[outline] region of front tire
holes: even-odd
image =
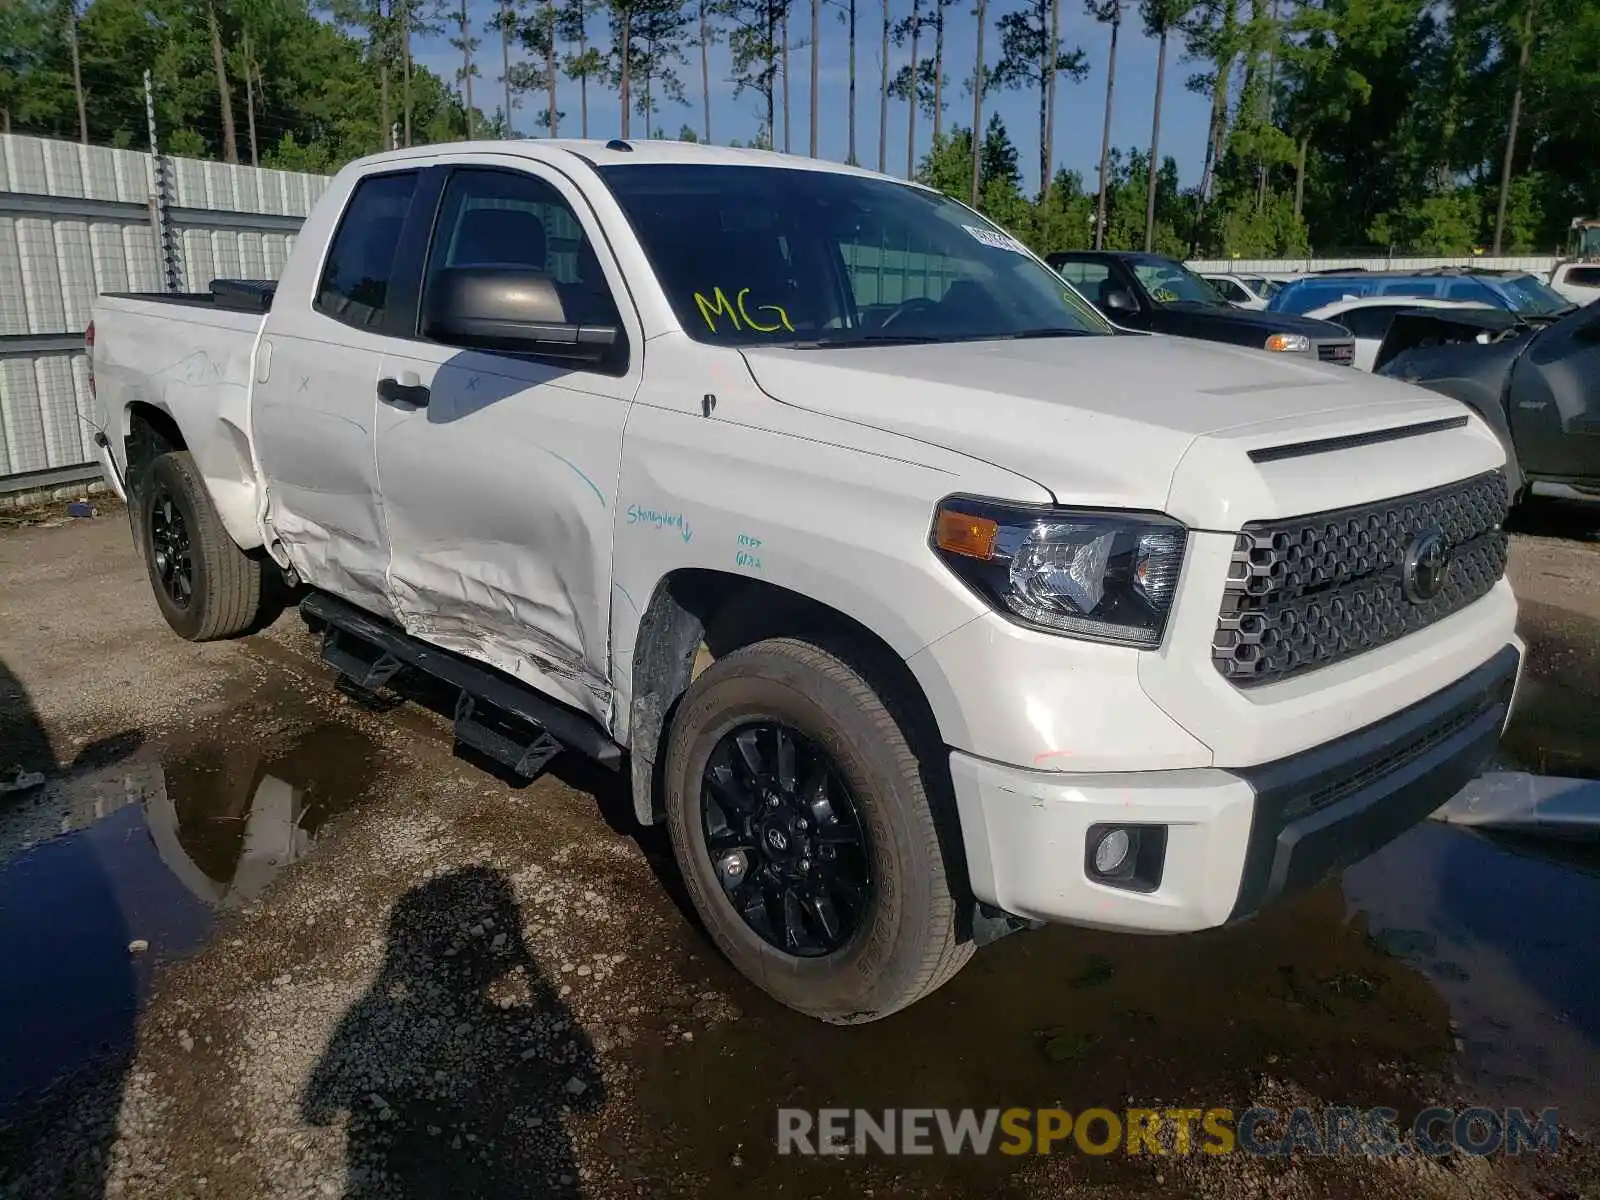
[[[956,974],[973,952],[971,942],[957,939],[957,910],[920,764],[894,711],[851,665],[814,644],[787,638],[759,642],[719,658],[693,682],[672,722],[665,764],[666,812],[675,855],[692,901],[719,949],[741,973],[786,1006],[831,1023],[861,1023],[883,1018],[931,992]]]
[[[228,638],[252,626],[262,609],[262,561],[240,549],[228,535],[188,451],[172,451],[160,455],[151,463],[138,495],[139,544],[160,612],[174,631],[191,642]]]

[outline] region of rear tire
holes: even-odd
[[[152,461],[138,494],[138,546],[143,554],[158,607],[172,629],[187,640],[204,641],[228,638],[251,627],[262,608],[263,563],[239,548],[228,535],[188,451],[170,451]]]
[[[687,691],[670,726],[665,767],[666,812],[674,851],[692,901],[719,949],[741,973],[781,1003],[832,1024],[862,1023],[880,1019],[920,999],[955,975],[972,954],[972,943],[958,939],[957,911],[919,761],[892,707],[847,662],[808,642],[780,637],[737,649],[706,668]],[[740,747],[759,743],[773,748],[755,756],[763,767],[787,761],[788,769],[754,769]],[[865,865],[865,887],[838,882],[857,861]],[[736,775],[753,809],[728,798]]]

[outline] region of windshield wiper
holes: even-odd
[[[930,344],[963,339],[955,339],[932,335],[905,335],[868,333],[847,337],[837,336],[787,343],[787,348],[800,349],[829,349],[871,345],[876,346]]]
[[[1092,336],[1090,331],[1071,327],[1042,327],[1003,334],[993,335],[997,338],[1008,340],[1018,340],[1060,337]]]
[[[853,337],[832,337],[789,343],[789,348],[803,349],[824,348],[837,348],[869,345],[874,346],[930,344],[951,344],[980,341],[1033,339],[1059,337],[1090,336],[1090,331],[1068,327],[1041,327],[1017,331],[952,335],[925,335],[865,334]]]

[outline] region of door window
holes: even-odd
[[[1564,281],[1570,285],[1588,287],[1600,287],[1600,267],[1580,267],[1576,266],[1568,268]]]
[[[382,319],[399,239],[417,180],[416,171],[365,177],[356,186],[333,238],[314,303],[316,310],[355,328],[378,328]]]
[[[594,249],[571,207],[550,183],[529,174],[501,170],[467,168],[452,173],[445,190],[429,256],[427,279],[429,284],[441,270],[458,267],[492,266],[528,268],[548,275],[559,291],[568,324],[618,325],[621,321]]]
[[[1109,293],[1116,290],[1122,290],[1134,295],[1127,281],[1114,274],[1109,264],[1102,262],[1083,262],[1069,261],[1061,264],[1057,269],[1064,279],[1075,285],[1079,292],[1107,314],[1113,314],[1106,300]],[[1126,319],[1127,313],[1115,313]]]
[[[1378,293],[1385,296],[1391,295],[1412,296],[1428,298],[1435,297],[1439,294],[1439,284],[1429,281],[1404,280],[1380,285]]]
[[[1057,269],[1063,278],[1093,296],[1101,283],[1109,277],[1109,267],[1103,262],[1069,261],[1061,262]]]
[[[1498,303],[1493,295],[1479,281],[1471,279],[1462,279],[1447,284],[1444,293],[1444,299],[1459,301],[1470,301]]]
[[[1208,282],[1222,294],[1224,298],[1231,302],[1240,303],[1248,302],[1251,298],[1239,284],[1231,280],[1225,279],[1209,279]]]

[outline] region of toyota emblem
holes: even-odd
[[[1402,567],[1402,590],[1409,601],[1419,604],[1429,602],[1441,593],[1447,580],[1451,560],[1449,545],[1442,531],[1436,527],[1423,530],[1417,534],[1406,551]]]

